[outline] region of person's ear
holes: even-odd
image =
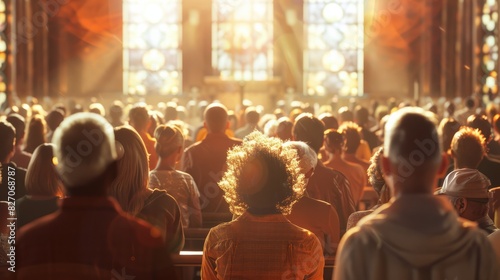
[[[455,205],[456,204],[455,208],[456,208],[459,215],[463,214],[465,211],[467,207],[467,200],[465,198],[461,197],[456,201]]]
[[[230,123],[228,120],[226,123],[226,130],[230,128]]]
[[[203,127],[206,128],[207,128],[207,125],[205,121],[203,123]]]
[[[449,163],[448,158],[445,153],[442,154],[442,159],[438,170],[437,177],[440,178],[444,178],[446,175],[448,168]]]

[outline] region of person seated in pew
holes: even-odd
[[[296,151],[290,147],[284,146],[280,139],[267,137],[256,131],[246,137],[241,146],[236,146],[229,151],[227,157],[228,168],[219,184],[225,193],[224,197],[230,206],[231,213],[240,216],[233,221],[219,225],[211,229],[204,244],[201,272],[202,279],[323,279],[324,259],[320,241],[314,234],[293,224],[283,214],[289,214],[293,205],[305,192],[305,175],[301,174]]]
[[[385,127],[384,152],[381,158],[381,164],[384,177],[394,197],[390,202],[378,208],[375,212],[361,220],[355,228],[350,229],[342,239],[337,253],[333,280],[364,279],[368,280],[415,279],[437,280],[448,279],[500,279],[500,268],[497,264],[496,256],[485,234],[472,222],[459,218],[449,201],[445,198],[433,195],[438,178],[446,171],[447,164],[438,135],[434,115],[417,107],[408,107],[397,111],[391,115]]]
[[[125,214],[116,201],[107,195],[107,189],[117,175],[117,156],[113,128],[103,117],[90,113],[78,113],[67,118],[56,131],[53,138],[54,151],[57,161],[56,170],[62,181],[67,195],[62,201],[60,210],[37,220],[21,228],[16,237],[16,279],[73,279],[77,280],[98,279],[108,280],[118,277],[129,279],[177,279],[160,233],[145,222]]]
[[[185,228],[198,228],[202,226],[202,217],[199,198],[200,194],[198,189],[191,175],[181,171],[176,170],[175,167],[183,152],[184,142],[184,138],[182,132],[178,127],[171,125],[160,125],[155,131],[154,136],[156,140],[155,150],[158,155],[159,160],[155,169],[150,172],[149,177],[149,187],[152,189],[162,189],[166,191],[175,198],[181,210],[183,226]]]
[[[334,207],[329,203],[311,198],[305,193],[303,197],[298,200],[298,202],[293,205],[291,213],[285,217],[294,224],[313,232],[320,241],[322,246],[325,257],[334,257],[337,249],[340,238],[340,227],[338,215]],[[317,164],[317,154],[305,143],[298,141],[288,141],[283,146],[289,146],[296,149],[299,161],[300,172],[305,175],[307,181],[314,171],[314,168]]]

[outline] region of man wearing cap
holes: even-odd
[[[79,113],[66,118],[55,132],[53,139],[56,169],[64,185],[67,197],[61,201],[60,211],[37,220],[21,229],[16,240],[16,270],[18,279],[170,279],[175,278],[159,232],[144,222],[124,214],[116,201],[107,196],[107,188],[116,176],[116,152],[113,128],[103,117],[89,113]]]
[[[488,204],[490,199],[490,195],[487,188],[491,185],[490,181],[486,176],[475,169],[464,168],[452,171],[445,179],[442,188],[436,192],[439,195],[446,195],[449,199],[460,217],[476,222],[480,228],[488,234],[490,234],[498,230],[488,215]]]
[[[381,161],[383,176],[393,195],[393,199],[388,203],[379,207],[375,212],[364,218],[353,228],[348,231],[341,241],[337,253],[334,275],[335,280],[361,279],[366,280],[397,280],[404,279],[423,280],[466,279],[500,279],[500,271],[495,254],[485,234],[477,228],[477,224],[460,218],[446,198],[433,195],[434,189],[438,179],[447,169],[446,157],[442,151],[434,117],[428,112],[416,107],[407,107],[392,113],[385,127],[384,152]]]

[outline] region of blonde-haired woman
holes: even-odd
[[[124,211],[130,214],[146,221],[157,228],[166,241],[169,252],[179,252],[182,248],[184,244],[184,236],[180,212],[178,205],[174,198],[162,190],[153,190],[148,187],[149,168],[148,165],[148,156],[146,148],[140,136],[132,127],[124,126],[115,129],[115,139],[117,142],[118,150],[117,171],[118,175],[109,188],[109,194],[116,199]]]
[[[184,227],[197,228],[202,226],[202,218],[199,199],[200,194],[196,185],[192,177],[188,174],[175,169],[176,164],[180,159],[183,152],[184,137],[181,130],[177,126],[171,125],[161,125],[156,128],[154,136],[156,140],[155,149],[159,159],[158,163],[155,169],[150,172],[149,181],[150,188],[156,188],[165,190],[176,199],[181,209]]]
[[[323,279],[324,259],[320,242],[316,236],[309,231],[293,224],[283,215],[290,213],[292,205],[304,194],[305,180],[300,170],[295,149],[283,145],[280,139],[267,137],[259,132],[253,132],[245,138],[241,146],[237,146],[228,152],[227,161],[228,169],[219,183],[232,213],[240,216],[232,222],[221,224],[211,229],[205,241],[202,263],[202,279]]]
[[[58,209],[58,199],[63,196],[62,183],[56,173],[53,163],[53,144],[42,144],[34,151],[26,173],[25,184],[27,195],[21,198],[16,201],[17,227],[20,228],[25,225],[34,220],[54,212]]]

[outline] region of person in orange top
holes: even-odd
[[[325,166],[333,169],[339,171],[346,176],[350,183],[351,189],[353,196],[354,202],[358,204],[363,194],[363,190],[367,180],[367,176],[365,171],[361,165],[349,162],[342,158],[342,153],[344,145],[344,136],[332,128],[325,131],[324,138],[324,147],[328,154],[329,158],[324,162]]]
[[[144,103],[137,103],[129,112],[129,124],[137,131],[144,143],[146,147],[147,151],[149,155],[149,170],[155,169],[157,164],[158,158],[155,149],[156,140],[148,134],[148,130],[150,125],[150,121],[148,109]]]

